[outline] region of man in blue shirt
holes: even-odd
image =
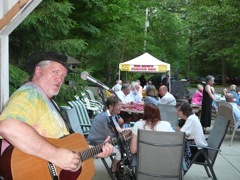
[[[229,93],[225,95],[226,101],[227,102],[228,102],[232,105],[233,109],[234,116],[235,118],[235,122],[238,128],[240,128],[240,110],[236,103],[234,101],[234,97],[232,93]]]
[[[236,103],[239,107],[240,105],[240,100],[237,92],[236,91],[236,84],[235,86],[234,84],[230,86],[230,93],[233,94],[234,97],[236,101]]]

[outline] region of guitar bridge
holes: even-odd
[[[58,176],[57,172],[55,167],[52,163],[48,162],[48,167],[50,174],[52,178],[52,180],[58,180],[59,179]]]

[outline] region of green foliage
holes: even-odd
[[[36,51],[60,51],[72,56],[75,57],[81,53],[85,49],[87,44],[84,40],[77,37],[71,35],[71,30],[75,28],[77,24],[74,20],[69,17],[72,12],[74,8],[72,4],[67,1],[63,1],[45,0],[28,16],[12,34],[10,37],[10,47],[11,63],[17,65],[24,70],[25,59],[27,56]]]
[[[236,60],[239,59],[239,54],[236,50],[236,46],[239,40],[239,39],[235,37],[239,37],[240,33],[238,29],[240,21],[239,15],[239,8],[240,4],[232,0],[228,1],[215,1],[212,0],[208,1],[202,1],[200,4],[199,1],[193,1],[189,3],[188,10],[188,15],[187,20],[189,24],[189,29],[191,29],[191,33],[189,33],[189,39],[191,39],[191,53],[190,55],[194,62],[206,62],[213,68],[205,68],[206,63],[201,63],[198,70],[199,71],[204,74],[208,74],[210,69],[213,74],[219,73],[223,73],[223,77],[228,70],[226,65],[230,65],[235,64]]]
[[[22,70],[17,67],[10,64],[9,67],[9,77],[10,89],[9,87],[10,91],[10,95],[24,83],[28,77],[28,74]]]
[[[63,52],[81,61],[79,72],[85,70],[90,72],[92,76],[108,85],[114,84],[119,63],[129,60],[144,53],[144,41],[146,41],[146,51],[161,60],[171,64],[172,74],[177,71],[183,76],[193,77],[196,75],[206,76],[208,74],[220,74],[237,75],[239,65],[240,49],[240,33],[239,29],[240,19],[240,2],[235,0],[193,0],[189,1],[175,0],[154,0],[150,1],[138,0],[84,0],[80,1],[70,0],[44,0],[21,24],[10,36],[10,49],[11,63],[24,70],[24,59],[30,54],[35,51],[42,50],[51,50]],[[63,102],[72,98],[82,88],[87,84],[78,79],[82,79],[71,75],[66,80],[73,82],[74,79],[74,84],[70,86],[66,85],[63,86],[59,96],[59,102]],[[149,26],[145,33],[146,13],[147,6],[149,10],[148,15]],[[138,77],[138,74],[129,76],[133,80]]]

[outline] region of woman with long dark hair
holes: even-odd
[[[130,149],[132,154],[135,154],[137,151],[137,135],[138,129],[142,129],[154,131],[161,131],[170,132],[174,132],[174,131],[169,122],[161,120],[161,117],[159,109],[155,104],[151,103],[144,105],[144,109],[143,120],[138,120],[140,121],[136,122],[132,130],[132,134],[133,136],[131,142]]]

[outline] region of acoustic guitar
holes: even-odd
[[[95,170],[94,165],[94,161],[92,157],[96,155],[102,151],[102,147],[105,143],[90,148],[85,139],[81,134],[74,133],[65,137],[61,139],[46,138],[46,140],[57,147],[65,148],[79,153],[80,158],[82,162],[82,166],[79,170],[75,172],[64,170],[58,167],[56,167],[51,163],[39,158],[24,153],[16,148],[7,148],[4,152],[1,161],[1,172],[3,177],[7,180],[13,179],[16,180],[26,180],[30,179],[39,180],[49,180],[51,179],[56,180],[60,179],[61,180],[85,180],[92,179]],[[114,138],[108,142],[114,145],[118,142],[117,138]],[[118,138],[124,138],[125,139],[124,135],[122,135]]]

